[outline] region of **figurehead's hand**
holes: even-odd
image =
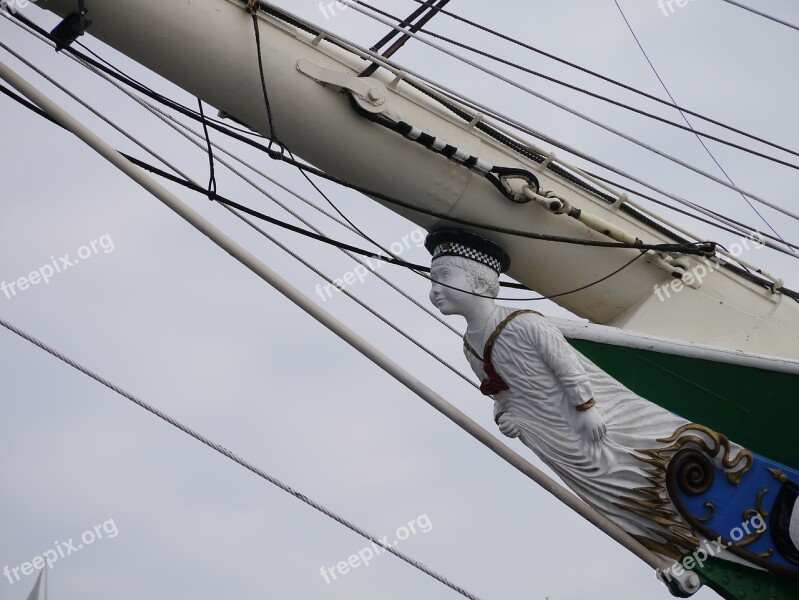
[[[601,415],[595,406],[585,411],[578,411],[576,416],[577,424],[577,430],[583,433],[592,442],[597,443],[603,440],[607,432],[607,427],[605,422]]]
[[[497,421],[500,430],[502,434],[510,438],[517,438],[521,433],[521,429],[516,420],[506,413],[501,413],[498,418]]]

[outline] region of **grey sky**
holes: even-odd
[[[648,568],[490,453],[275,292],[68,134],[0,96],[0,200],[0,281],[12,281],[108,233],[115,247],[9,299],[0,294],[0,314],[381,537],[425,513],[433,526],[398,546],[486,600],[503,598],[632,600],[669,597]],[[228,597],[347,599],[457,598],[456,594],[388,554],[328,585],[319,571],[347,558],[366,545],[362,539],[3,330],[0,334],[0,482],[0,568],[16,566],[112,518],[119,532],[57,562],[51,574],[50,598],[213,598]],[[678,103],[793,148],[798,146],[796,58],[799,54],[798,33],[717,0],[695,0],[666,18],[654,0],[626,0],[622,6]],[[703,205],[762,227],[739,196],[411,41],[395,58],[569,143]],[[451,10],[658,95],[662,92],[611,1],[530,2],[453,0]],[[105,84],[0,18],[0,38],[169,157],[200,181],[207,181],[207,158]],[[324,306],[498,436],[487,399],[338,294]],[[695,138],[509,70],[519,80],[712,172],[714,167]],[[466,372],[458,338],[374,279],[350,288]],[[711,148],[738,185],[795,210],[798,173],[711,143]],[[203,197],[179,194],[312,297],[320,279]],[[659,112],[658,108],[566,68],[439,17],[431,27],[535,68]],[[346,214],[376,238],[390,245],[417,226],[346,190],[322,183]],[[314,1],[277,3],[368,46],[386,29],[349,9],[327,21]],[[273,233],[335,278],[354,268],[352,260],[289,232]],[[131,74],[186,104],[194,99],[90,37],[83,42]],[[285,215],[221,167],[217,175],[220,192],[285,219]],[[316,202],[320,199],[296,171],[242,148],[240,154]],[[787,286],[799,286],[795,260],[761,249],[746,258],[784,278]],[[67,99],[63,104],[121,150],[133,146]],[[426,304],[425,280],[388,266],[381,270]],[[756,6],[799,24],[799,6],[785,0],[759,1]],[[783,237],[796,241],[799,225],[768,208],[762,211]],[[279,190],[277,195],[333,235],[355,241]],[[0,599],[24,599],[35,578],[11,585],[0,578]],[[0,57],[55,99],[63,96],[0,50]],[[406,16],[416,3],[373,0],[384,9]],[[675,220],[726,244],[736,240],[675,216]],[[49,29],[55,17],[33,6],[25,13]],[[569,314],[549,302],[533,307],[558,317]],[[413,248],[402,257],[424,263],[425,249]],[[509,445],[540,463],[516,440]]]

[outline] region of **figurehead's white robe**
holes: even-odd
[[[660,441],[670,437],[689,422],[635,394],[599,368],[570,345],[559,330],[542,316],[526,312],[509,322],[493,343],[491,363],[510,389],[494,394],[496,417],[513,420],[521,430],[519,439],[545,463],[580,497],[653,549],[671,555],[695,545],[689,527],[677,513],[661,486],[652,484],[653,470],[651,462],[644,462],[645,452],[671,445]],[[607,425],[607,435],[601,442],[593,442],[577,429],[577,407],[592,399]],[[466,341],[482,358],[486,342],[499,324],[516,309],[497,306],[482,332],[467,333]],[[486,377],[483,362],[464,346],[465,355],[475,373],[483,381]],[[653,489],[660,505],[653,508]]]

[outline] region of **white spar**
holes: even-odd
[[[610,239],[588,227],[592,224],[605,224],[647,243],[673,243],[666,236],[601,199],[505,147],[456,116],[384,68],[369,78],[356,78],[369,63],[352,51],[260,12],[259,16],[265,76],[278,137],[297,155],[329,173],[363,187],[449,216],[515,229],[601,241]],[[799,359],[799,303],[692,256],[661,256],[651,253],[606,282],[556,300],[560,305],[589,320],[638,332],[752,353]],[[87,2],[93,24],[88,32],[227,114],[265,134],[270,134],[259,74],[252,19],[243,0],[195,0],[188,2],[153,0]],[[509,275],[545,296],[571,290],[609,274],[634,257],[636,251],[576,246],[484,232],[507,249],[514,260]],[[537,202],[514,204],[482,177],[364,118],[354,110],[344,89],[357,90],[366,109],[409,123],[489,163],[530,170],[538,175],[542,190],[553,193],[586,213],[581,222],[549,211]],[[428,230],[441,223],[440,219],[383,203]],[[63,16],[76,8],[75,0],[49,0],[39,6]],[[692,274],[689,285],[672,287],[674,270]],[[757,242],[743,239],[741,244],[753,246]]]

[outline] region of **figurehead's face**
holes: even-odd
[[[430,301],[445,315],[455,314],[465,316],[469,310],[474,308],[475,303],[493,303],[499,292],[499,276],[497,272],[480,262],[458,256],[443,256],[433,260],[431,268],[431,278],[433,282],[430,294]]]
[[[467,272],[462,268],[448,264],[446,258],[440,258],[433,261],[431,269],[431,276],[432,284],[429,297],[431,302],[443,315],[464,315],[467,307],[476,299],[471,293],[475,291],[467,277]]]

